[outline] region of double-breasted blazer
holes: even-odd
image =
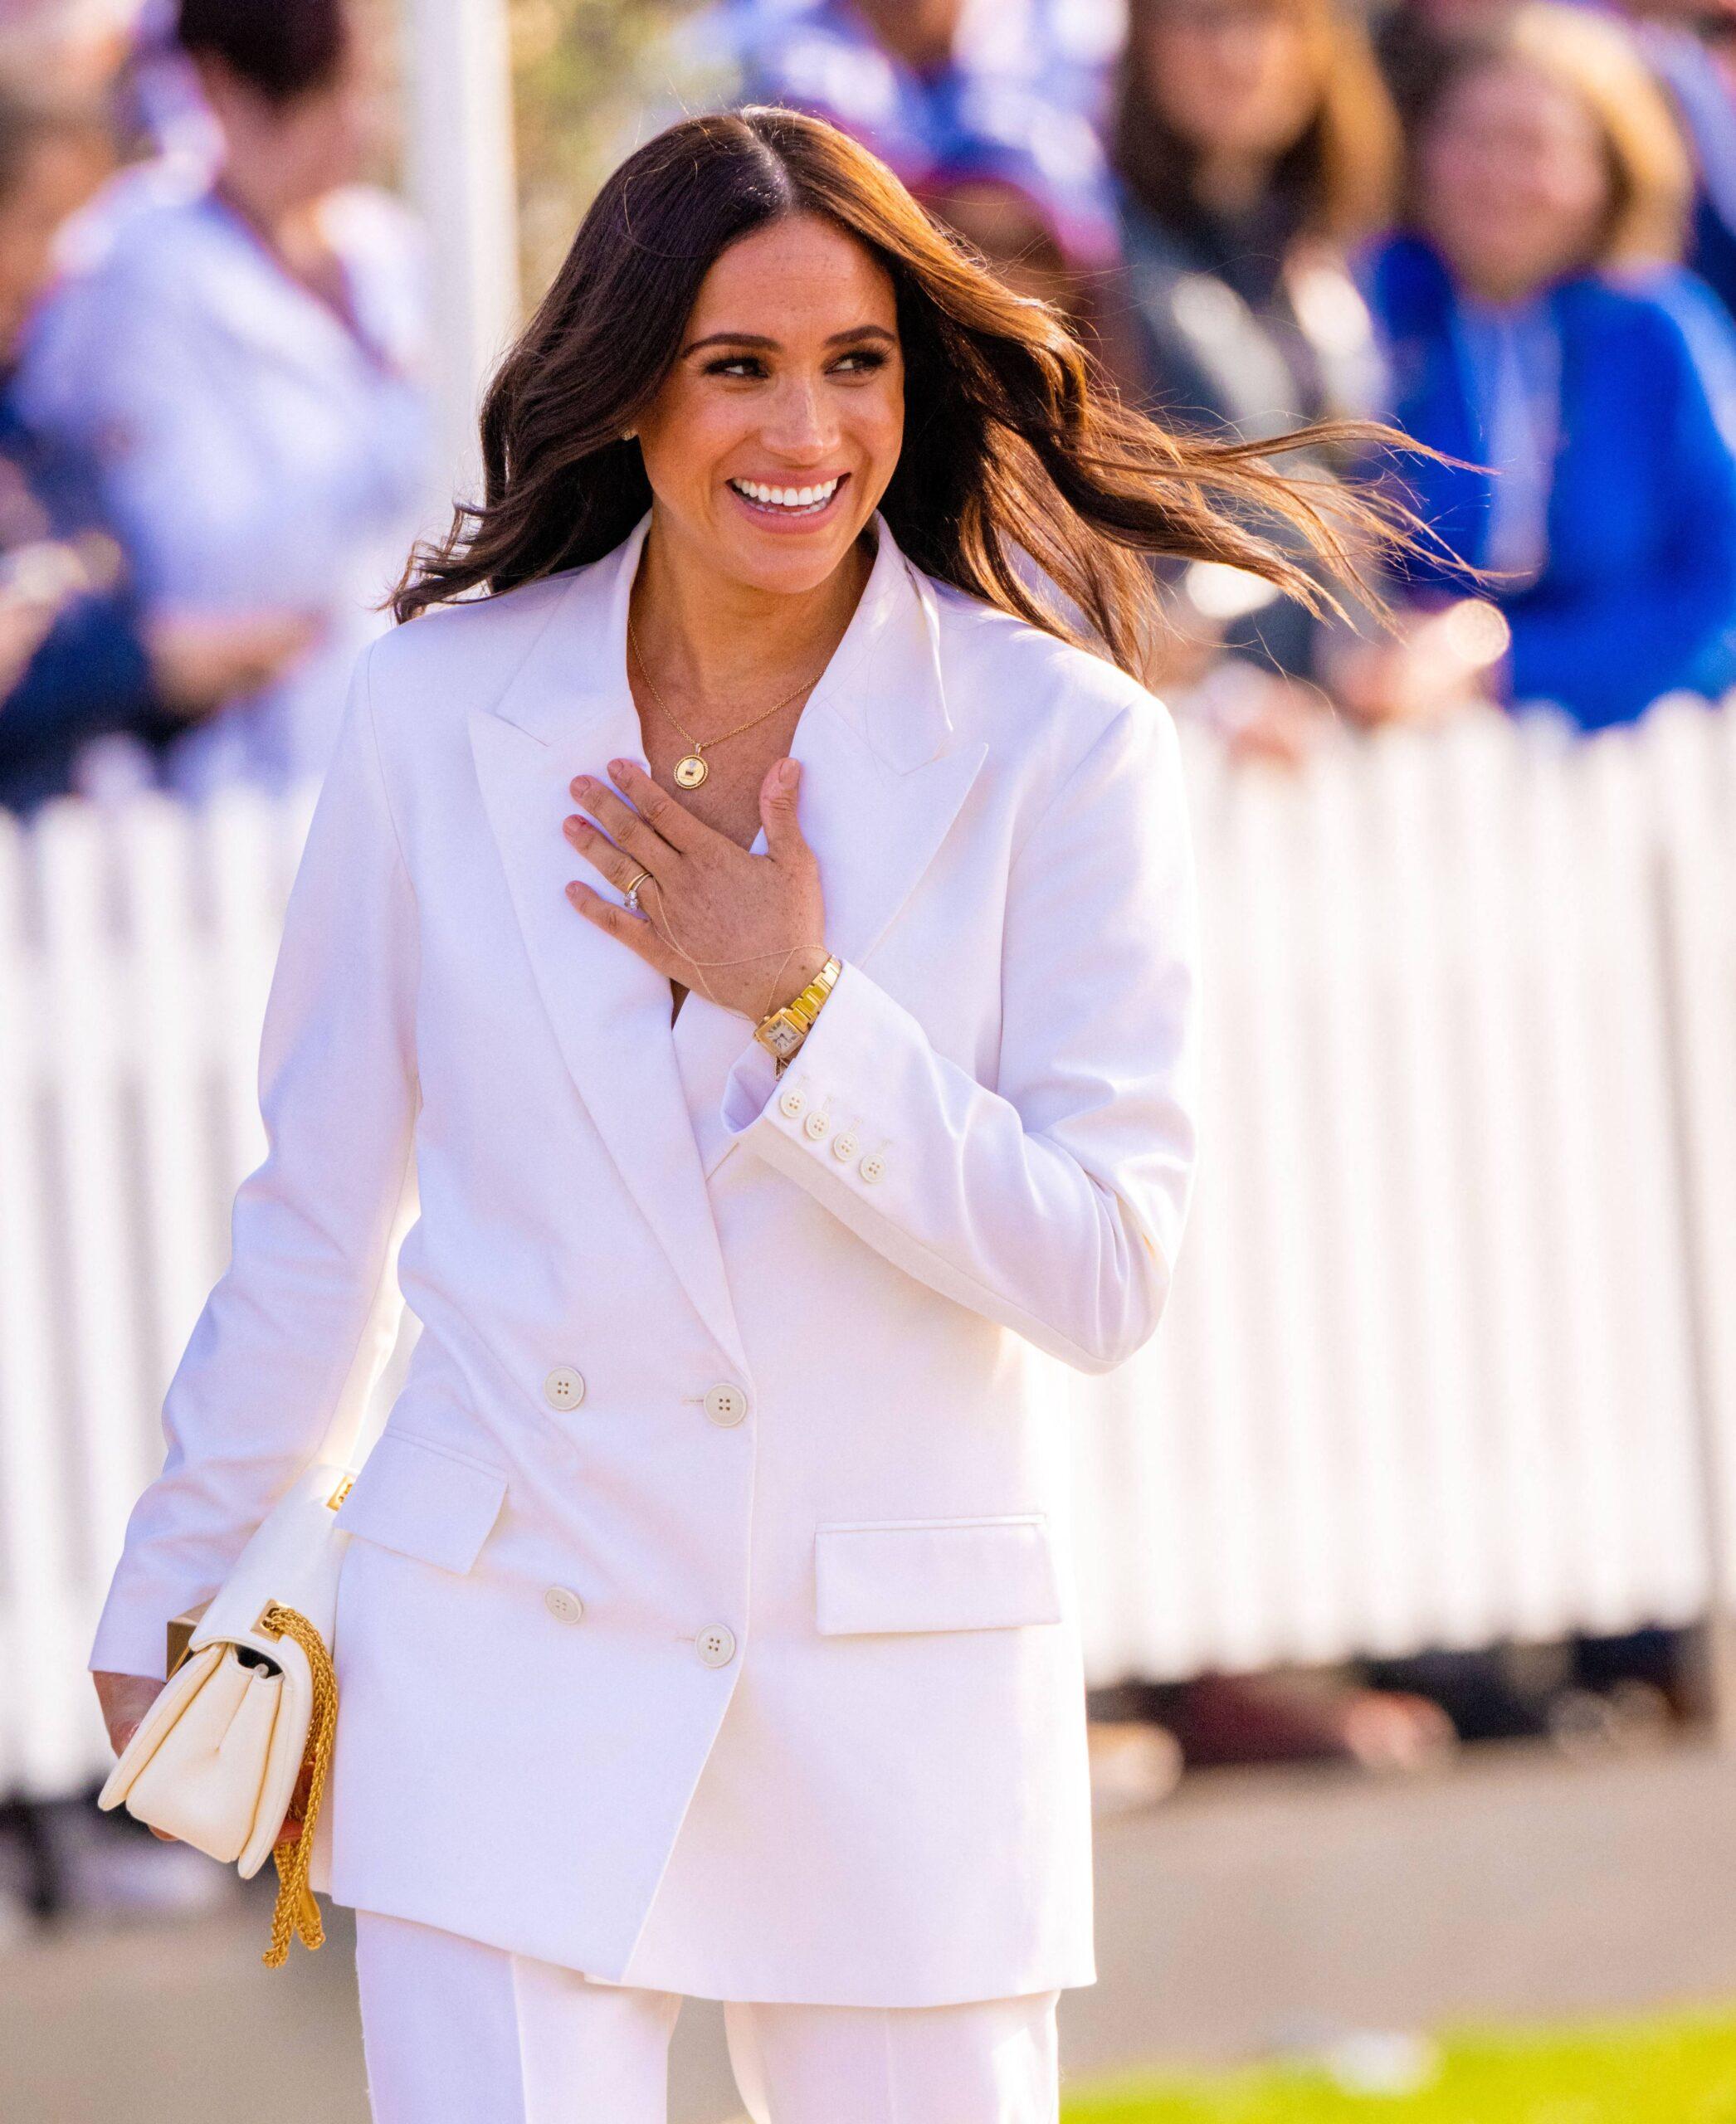
[[[621,1982],[719,1998],[878,2005],[934,2005],[1094,1981],[1088,1757],[1069,1512],[1065,1364],[1106,1370],[1147,1341],[1166,1302],[1192,1186],[1197,1058],[1195,885],[1176,730],[1164,704],[1112,665],[916,570],[877,511],[870,580],[796,730],[801,822],[818,856],[838,984],[782,1078],[741,1018],[692,993],[671,1027],[670,984],[571,905],[570,778],[642,749],[626,670],[627,602],[651,516],[605,558],[490,599],[432,610],[364,652],[293,882],[264,1024],[259,1083],[269,1151],[235,1196],[230,1264],[210,1294],[165,1398],[166,1466],[135,1507],[90,1664],[160,1675],[165,1618],[212,1592],[251,1528],[316,1450],[376,1317],[406,1189],[417,1211],[397,1253],[397,1282],[421,1329],[383,1430],[338,1517],[349,1532],[337,1600],[339,1735],[314,1876],[337,1902],[409,1917]]]

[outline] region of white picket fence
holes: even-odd
[[[1495,717],[1331,751],[1305,772],[1226,766],[1210,738],[1184,731],[1206,925],[1207,1103],[1197,1204],[1165,1328],[1149,1352],[1106,1379],[1055,1375],[1077,1442],[1075,1517],[1091,1678],[1099,1683],[1690,1620],[1733,1605],[1736,1508],[1736,712],[1666,701],[1636,728],[1583,742]],[[72,1790],[106,1761],[83,1661],[126,1511],[160,1455],[157,1404],[227,1247],[231,1191],[265,1148],[256,1106],[256,1039],[280,909],[307,814],[233,792],[195,811],[159,797],[52,807],[26,831],[0,821],[0,1795]]]

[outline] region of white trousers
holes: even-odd
[[[667,2124],[667,2053],[683,1995],[595,1982],[581,1973],[404,1919],[358,1910],[356,1960],[369,2096],[374,2124]],[[1055,1990],[938,2007],[880,2008],[727,2002],[725,2035],[737,2087],[752,2124],[1057,2124],[1060,2102]]]

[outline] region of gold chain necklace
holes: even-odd
[[[709,777],[710,767],[703,755],[707,747],[714,747],[759,724],[818,683],[819,676],[798,686],[771,707],[729,730],[701,742],[679,721],[661,696],[638,647],[630,618],[627,622],[628,639],[653,699],[661,711],[692,749],[677,762],[673,771],[673,780],[684,790],[698,789]]]

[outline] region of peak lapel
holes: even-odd
[[[500,701],[471,711],[468,728],[482,796],[538,987],[567,1065],[607,1148],[709,1329],[745,1376],[748,1368],[673,1044],[669,982],[587,920],[566,898],[565,886],[577,876],[610,893],[571,848],[561,824],[576,808],[568,784],[581,772],[605,776],[610,758],[642,757],[642,739],[626,674],[626,606],[650,519],[648,513],[620,548],[573,577]]]

